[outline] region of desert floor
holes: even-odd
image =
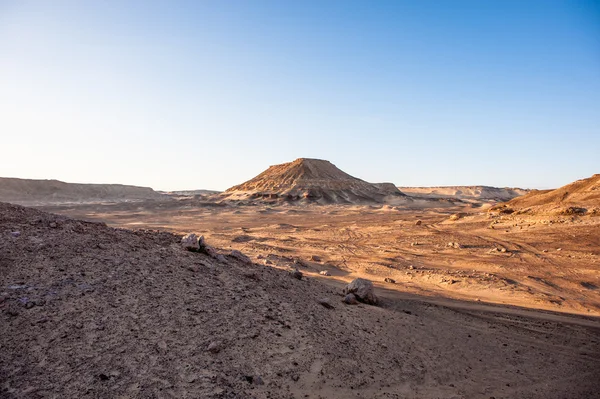
[[[478,209],[403,209],[387,206],[217,206],[213,204],[184,200],[167,203],[158,202],[50,207],[46,210],[82,219],[103,221],[112,227],[157,229],[180,233],[194,232],[203,235],[211,245],[225,249],[238,249],[257,262],[280,268],[297,268],[304,273],[327,280],[349,281],[357,277],[369,278],[379,286],[404,296],[414,294],[433,300],[457,299],[475,304],[488,303],[600,317],[600,217],[493,215]],[[396,284],[385,283],[384,278],[394,279]],[[324,277],[318,274],[325,270],[332,276]]]
[[[3,228],[22,233],[1,243],[6,254],[0,257],[3,311],[0,326],[0,397],[15,398],[75,397],[348,398],[593,398],[600,391],[600,328],[598,288],[598,219],[490,217],[484,212],[451,220],[454,210],[401,210],[391,207],[317,206],[313,207],[227,206],[184,200],[180,201],[46,207],[50,211],[78,218],[103,221],[119,230],[10,207],[0,214]],[[345,281],[361,275],[376,282],[380,306],[342,305],[340,293]],[[128,229],[152,229],[202,233],[210,245],[220,248],[227,260],[219,261],[183,250],[172,235]],[[241,262],[226,254],[235,247],[251,257],[255,264]],[[298,281],[285,271],[301,269],[306,277]],[[332,308],[321,306],[320,299],[327,298]],[[212,352],[213,341],[221,349]],[[332,276],[318,274],[326,269]],[[397,282],[383,282],[387,276]]]

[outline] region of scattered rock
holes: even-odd
[[[394,284],[397,282],[394,279],[390,278],[386,278],[383,280],[387,283],[391,283]]]
[[[230,254],[230,256],[244,263],[248,264],[252,263],[249,257],[237,250],[232,250]]]
[[[449,242],[447,245],[447,247],[455,248],[456,249],[460,249],[462,248],[461,244],[460,244],[457,242]]]
[[[291,272],[291,276],[299,280],[301,280],[304,274],[297,269],[295,269],[295,270]]]
[[[374,288],[372,282],[368,280],[360,278],[354,280],[344,288],[344,294],[354,294],[357,299],[362,302],[373,305],[376,305],[378,300],[374,292]]]
[[[216,341],[214,341],[210,343],[207,348],[207,351],[215,354],[220,352],[221,348],[221,343]]]
[[[329,309],[333,309],[334,307],[331,303],[328,298],[323,298],[318,300],[319,304],[320,304],[326,308]]]
[[[261,376],[255,376],[253,380],[253,384],[256,385],[264,385],[264,382]]]
[[[421,220],[417,220],[415,223],[416,226],[420,226],[422,223],[422,221]]]
[[[460,219],[466,216],[468,214],[464,213],[458,213],[451,215],[449,218],[450,221],[455,221]]]
[[[322,258],[316,255],[312,255],[311,258],[312,261],[317,262],[321,262],[322,259],[320,259]]]
[[[355,295],[353,294],[348,294],[346,295],[345,295],[342,301],[343,302],[346,304],[351,305],[352,305],[358,304],[358,302]]]
[[[193,233],[189,233],[191,234],[187,234],[181,239],[181,244],[184,248],[185,249],[189,251],[197,251],[200,249],[199,242],[199,238]]]
[[[331,276],[331,275],[327,270],[323,270],[322,272],[321,270],[319,274],[325,276]]]

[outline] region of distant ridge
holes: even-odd
[[[486,186],[445,186],[423,187],[397,187],[407,195],[431,198],[453,198],[463,200],[489,201],[504,202],[526,194],[531,190],[526,189],[503,187],[505,188]]]
[[[300,158],[292,162],[272,166],[251,180],[226,190],[223,196],[229,199],[247,199],[254,200],[258,199],[311,202],[327,204],[334,203],[383,203],[385,198],[389,196],[405,196],[391,183],[372,184],[347,174],[328,161],[318,159]]]
[[[554,190],[534,190],[522,197],[516,198],[503,205],[504,208],[531,213],[566,214],[575,213],[579,213],[583,214],[588,213],[600,214],[600,174],[594,174],[593,176],[576,181]]]
[[[116,184],[91,184],[67,183],[56,180],[42,180],[11,178],[0,178],[0,201],[24,205],[34,205],[64,203],[70,202],[77,203],[85,203],[105,201],[119,201],[161,199],[166,197],[150,188]]]

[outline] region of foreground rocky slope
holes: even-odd
[[[224,197],[230,199],[252,199],[284,200],[290,202],[312,202],[324,204],[343,203],[379,203],[384,202],[385,198],[391,196],[400,197],[404,195],[391,183],[372,184],[347,174],[328,161],[316,159],[299,158],[293,162],[272,166],[251,180],[231,188],[224,193]]]
[[[295,279],[288,272],[246,262],[239,254],[227,255],[219,261],[205,255],[183,250],[178,236],[167,233],[113,229],[101,224],[80,221],[0,202],[0,398],[154,398],[165,397],[188,398],[440,398],[592,398],[598,391],[600,332],[587,318],[568,323],[544,317],[534,318],[499,313],[449,309],[416,301],[399,301],[381,291],[379,307],[341,304],[341,290],[316,279]],[[319,303],[326,298],[333,309]]]
[[[0,178],[0,201],[15,203],[25,205],[35,205],[55,203],[73,202],[77,203],[82,202],[114,201],[160,199],[168,198],[150,188],[115,184],[89,184],[67,183],[56,180],[40,180],[9,178]]]

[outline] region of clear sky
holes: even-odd
[[[136,184],[161,189],[224,189],[253,177],[270,165],[305,157],[327,159],[352,175],[373,182],[389,181],[402,186],[455,185],[485,185],[553,188],[600,172],[600,1],[507,0],[319,1],[58,1],[0,0],[0,177],[51,178],[72,182]]]

